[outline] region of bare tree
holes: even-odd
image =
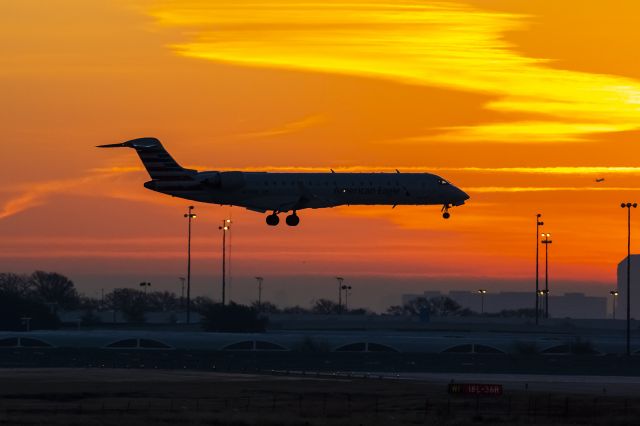
[[[149,310],[152,311],[159,312],[159,311],[163,312],[176,310],[180,306],[180,302],[176,294],[165,291],[163,292],[157,291],[147,294],[147,305]]]
[[[18,274],[14,273],[0,273],[0,292],[7,294],[12,294],[24,297],[27,296],[30,291],[30,286],[31,284],[27,275]]]
[[[122,311],[128,322],[144,322],[145,318],[144,314],[147,308],[146,301],[146,295],[142,291],[126,288],[113,289],[115,290],[105,296],[105,303],[112,309]]]
[[[281,310],[274,304],[270,302],[266,301],[259,303],[255,300],[251,305],[252,308],[261,313],[268,314],[276,314],[281,312]]]
[[[388,308],[387,313],[395,315],[420,316],[423,312],[427,312],[431,315],[438,316],[464,316],[473,314],[469,309],[461,309],[461,306],[457,302],[450,298],[442,296],[429,299],[422,297],[418,297],[413,299],[401,306],[396,305]]]
[[[430,314],[437,316],[458,316],[461,310],[461,306],[457,302],[452,299],[448,297],[442,296],[434,297],[429,300],[431,307]]]
[[[297,306],[286,307],[282,308],[282,313],[287,314],[308,314],[310,313],[309,309],[304,308],[300,306],[296,305]]]
[[[318,299],[312,308],[312,313],[319,314],[328,314],[339,313],[340,310],[338,305],[334,302],[330,300],[326,299]]]
[[[78,306],[79,302],[79,296],[72,281],[65,276],[54,272],[35,271],[29,278],[30,285],[33,294],[36,299],[48,304],[52,304],[63,309],[72,309]]]

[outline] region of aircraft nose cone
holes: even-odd
[[[470,198],[469,195],[460,189],[456,187],[455,190],[455,197],[457,202],[461,204],[465,204],[463,203]]]

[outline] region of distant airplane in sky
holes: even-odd
[[[604,182],[605,180],[605,178],[596,178],[595,180],[597,183]]]
[[[325,208],[343,205],[436,205],[442,205],[442,216],[446,219],[450,218],[449,208],[463,204],[470,196],[438,175],[426,173],[338,173],[333,171],[326,173],[287,173],[224,171],[198,171],[181,167],[170,155],[156,138],[146,137],[115,144],[99,145],[100,148],[126,147],[135,149],[152,180],[143,184],[147,189],[190,200],[223,205],[240,206],[253,211],[261,212],[272,211],[266,218],[266,223],[272,227],[279,223],[278,213],[292,212],[286,218],[287,225],[296,226],[300,222],[296,211],[308,208]]]

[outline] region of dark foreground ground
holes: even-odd
[[[579,379],[566,376],[542,377],[534,384],[532,376],[456,375],[455,381],[506,382],[504,395],[497,397],[472,397],[452,396],[447,393],[447,375],[414,375],[405,379],[362,378],[308,375],[257,375],[188,371],[90,368],[86,369],[33,369],[0,369],[0,424],[41,425],[317,425],[449,425],[484,424],[518,425],[531,424],[560,425],[592,424],[599,425],[637,425],[640,417],[640,381],[618,377],[601,378],[595,387],[586,376]],[[592,384],[587,388],[582,388],[581,383]],[[618,385],[625,391],[615,392]]]

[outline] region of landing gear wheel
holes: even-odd
[[[286,217],[286,224],[289,226],[296,226],[298,225],[300,220],[296,213],[294,213]]]
[[[279,218],[276,213],[272,213],[274,214],[269,215],[266,217],[266,221],[267,225],[271,226],[275,226],[278,225],[279,221]]]
[[[444,204],[442,210],[443,213],[442,216],[444,219],[448,219],[450,218],[450,214],[448,211],[451,206],[450,204]]]

